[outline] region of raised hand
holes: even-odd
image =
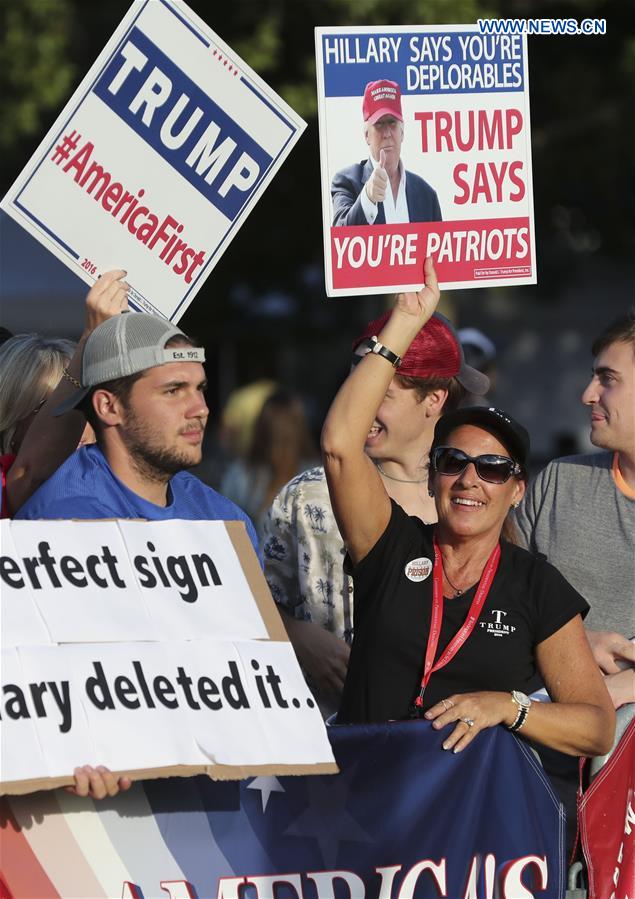
[[[604,674],[611,675],[629,667],[635,667],[635,644],[620,634],[615,632],[595,631],[587,630],[587,635],[595,660]]]
[[[436,309],[440,296],[440,292],[432,257],[425,258],[424,267],[424,285],[419,291],[399,294],[396,299],[395,310],[422,320],[422,324],[429,319]]]
[[[124,279],[127,273],[123,270],[112,270],[103,274],[95,283],[87,295],[86,301],[84,337],[88,336],[96,327],[112,316],[128,310],[128,294],[129,286]]]

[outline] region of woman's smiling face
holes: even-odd
[[[447,535],[473,537],[498,534],[511,507],[522,499],[525,491],[525,481],[513,476],[502,484],[492,484],[479,478],[474,465],[471,461],[459,475],[444,475],[434,471],[432,481],[439,523]],[[488,454],[510,457],[507,448],[491,433],[476,425],[466,424],[457,428],[447,436],[446,445],[460,450],[472,457]]]

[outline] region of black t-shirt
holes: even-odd
[[[391,518],[384,534],[362,561],[351,569],[355,587],[355,635],[338,720],[342,723],[379,722],[406,718],[420,687],[432,609],[433,527],[407,515],[393,500]],[[447,665],[432,674],[424,695],[424,710],[455,692],[530,690],[536,670],[534,648],[578,614],[585,616],[589,605],[544,557],[532,555],[525,550],[503,541],[498,569],[479,618],[471,635]],[[461,596],[445,600],[442,626],[435,661],[464,622],[476,590],[476,585]]]

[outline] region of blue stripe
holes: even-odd
[[[161,3],[188,29],[208,48],[211,46],[209,42],[184,18],[174,10],[172,6],[164,0],[161,0]]]
[[[79,254],[74,251],[71,247],[64,242],[50,229],[39,220],[16,199],[14,203],[17,207],[41,229],[45,232],[57,243],[61,246],[69,253],[77,259],[80,259]]]
[[[289,121],[269,100],[248,81],[245,77],[241,75],[241,81],[279,118],[290,128],[293,135],[297,129],[293,127]]]

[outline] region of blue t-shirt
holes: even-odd
[[[251,520],[239,507],[188,472],[179,472],[170,479],[168,489],[168,502],[165,508],[147,501],[129,489],[115,476],[101,450],[95,444],[78,449],[34,494],[19,510],[16,519],[40,520],[45,519],[74,519],[137,518],[155,521],[174,519],[197,520],[239,520],[245,522],[249,536],[258,555],[258,540]]]

